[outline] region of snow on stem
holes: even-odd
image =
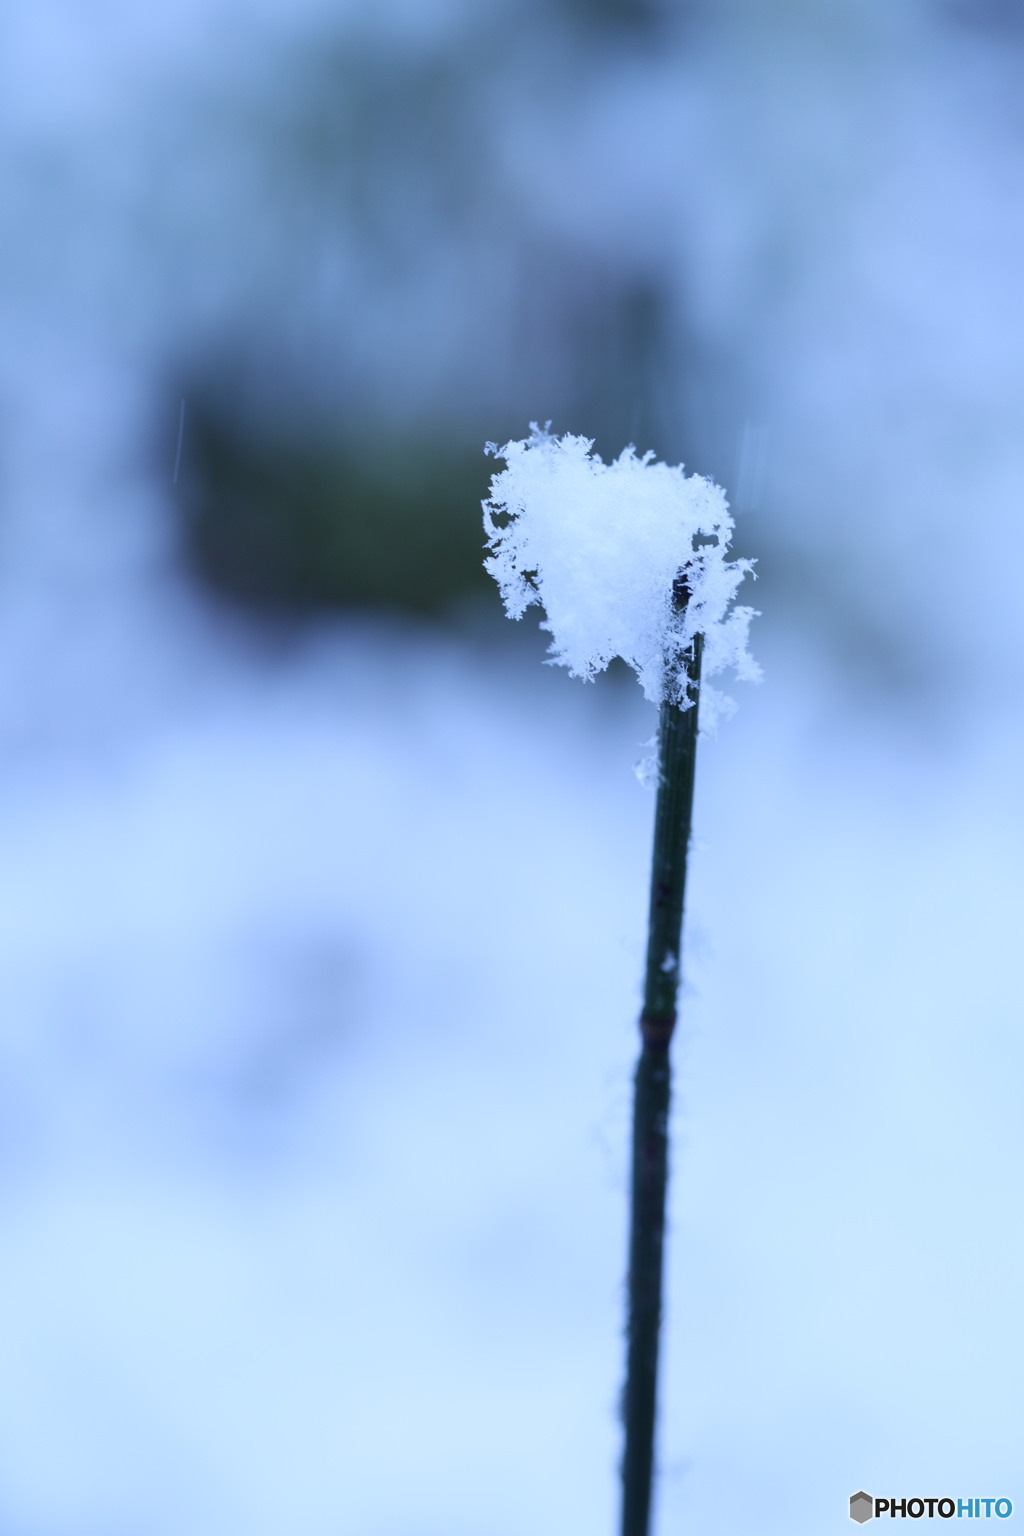
[[[659,705],[678,685],[678,662],[699,632],[703,637],[702,726],[707,731],[728,702],[707,687],[706,679],[730,667],[743,680],[755,680],[760,674],[745,645],[752,609],[732,606],[736,591],[752,562],[725,558],[733,525],[723,490],[710,481],[627,448],[609,465],[593,452],[592,440],[570,435],[558,438],[534,425],[529,439],[487,449],[507,465],[493,477],[490,496],[483,504],[489,554],[484,566],[498,582],[509,618],[519,619],[532,604],[544,607],[551,661],[590,681],[617,655],[634,668],[648,698]],[[685,564],[690,596],[681,608],[673,599],[673,581]]]
[[[657,794],[640,1054],[635,1076],[624,1430],[622,1536],[648,1536],[652,1498],[671,1088],[669,1046],[676,1020],[687,860],[691,826],[698,719],[705,730],[730,702],[708,688],[706,678],[731,666],[741,679],[756,680],[760,674],[745,645],[752,609],[731,606],[750,561],[725,559],[733,524],[723,491],[713,483],[628,448],[609,465],[594,454],[592,441],[569,435],[558,438],[534,424],[529,439],[487,449],[505,463],[483,505],[489,552],[485,565],[498,582],[508,615],[518,619],[534,603],[544,608],[552,661],[588,681],[618,655],[634,668],[648,698],[660,705]]]

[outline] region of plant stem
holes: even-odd
[[[697,634],[684,659],[687,692],[694,703],[685,711],[669,698],[661,705],[658,741],[659,786],[656,806],[645,988],[640,1025],[643,1043],[636,1071],[633,1126],[626,1383],[623,1396],[625,1443],[623,1463],[622,1536],[648,1536],[651,1510],[664,1239],[670,1093],[669,1045],[676,1019],[687,858],[692,815],[702,637]],[[677,581],[676,607],[685,606],[689,590]]]

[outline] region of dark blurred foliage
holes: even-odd
[[[567,294],[558,332],[563,364],[545,391],[522,388],[523,398],[486,415],[468,398],[463,423],[447,414],[429,437],[418,424],[404,431],[389,423],[348,431],[341,408],[334,423],[320,403],[305,414],[295,408],[306,392],[292,365],[260,372],[278,380],[254,398],[212,373],[188,388],[179,495],[186,564],[209,591],[236,604],[267,612],[378,606],[440,616],[492,588],[482,569],[483,539],[480,504],[498,464],[484,452],[485,441],[524,436],[531,418],[552,419],[559,430],[587,431],[607,458],[630,442],[647,447],[676,435],[658,427],[657,384],[665,363],[661,333],[663,297],[655,283],[590,271]]]
[[[340,435],[262,432],[218,409],[192,401],[189,408],[189,467],[181,481],[189,566],[211,591],[234,603],[269,613],[376,605],[436,616],[460,600],[486,590],[480,508],[492,467],[482,456],[405,438],[357,446]]]
[[[940,11],[954,21],[970,29],[991,32],[999,36],[1024,34],[1024,0],[940,0]]]
[[[570,363],[569,378],[539,402],[526,398],[483,419],[468,400],[465,427],[449,419],[431,438],[416,430],[346,432],[342,420],[332,427],[319,409],[303,420],[272,388],[258,403],[204,379],[188,391],[179,496],[187,564],[211,591],[236,603],[266,610],[378,605],[440,616],[464,599],[491,590],[482,570],[483,539],[480,504],[497,464],[483,452],[487,431],[499,442],[524,435],[532,416],[553,420],[558,429],[588,432],[607,458],[631,441],[644,448],[671,434],[658,431],[655,392],[662,367],[661,295],[656,285],[637,280],[603,286],[601,274],[585,273],[566,304],[561,333]]]
[[[656,0],[562,0],[562,7],[568,16],[582,26],[631,31],[637,33],[659,33],[670,18],[686,14],[691,7],[676,0],[675,5]]]
[[[206,335],[181,365],[187,418],[179,496],[187,565],[213,593],[259,611],[381,606],[437,615],[484,590],[480,502],[496,465],[484,457],[484,442],[524,436],[532,418],[593,437],[605,457],[631,443],[669,458],[687,457],[677,406],[676,278],[646,243],[593,238],[523,205],[501,180],[504,127],[492,128],[491,96],[505,89],[549,93],[561,70],[587,83],[686,20],[693,7],[648,0],[563,0],[539,13],[528,44],[505,45],[486,16],[440,47],[420,49],[350,39],[288,63],[290,75],[250,133],[267,191],[268,231],[251,241],[265,296]]]

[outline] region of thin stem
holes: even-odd
[[[627,1374],[623,1398],[625,1445],[623,1464],[622,1536],[648,1536],[652,1494],[668,1150],[668,1126],[671,1084],[669,1046],[676,1019],[687,858],[692,815],[702,637],[697,634],[684,660],[687,693],[693,702],[685,711],[669,699],[661,707],[659,726],[659,787],[656,807],[645,989],[640,1025],[643,1042],[636,1072],[633,1125]]]

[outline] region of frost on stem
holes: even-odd
[[[498,583],[508,616],[517,619],[534,603],[544,608],[552,663],[568,666],[571,674],[589,681],[618,655],[635,670],[648,699],[659,704],[668,696],[685,709],[691,704],[677,684],[683,654],[697,633],[704,634],[703,673],[705,679],[731,667],[739,678],[755,682],[761,673],[747,650],[747,631],[754,609],[731,606],[739,585],[753,562],[725,559],[733,524],[723,490],[710,481],[627,448],[608,465],[593,450],[593,440],[568,434],[558,437],[532,423],[530,438],[486,449],[507,466],[492,478],[489,497],[483,504],[489,554],[484,565]],[[703,686],[702,723],[706,729],[732,702]],[[689,597],[682,605],[673,600],[674,583],[685,566]]]

